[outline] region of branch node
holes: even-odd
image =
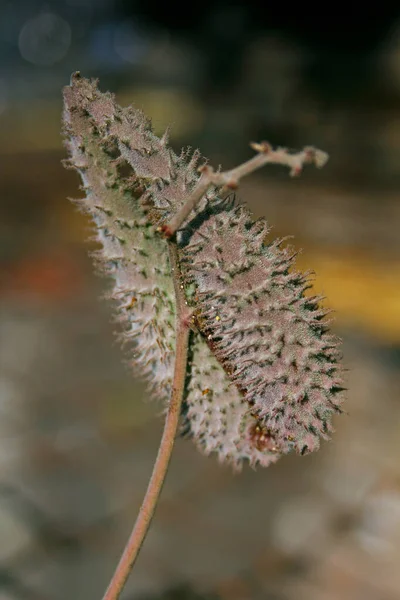
[[[214,172],[214,170],[212,166],[206,163],[205,163],[198,168],[198,172],[204,175],[212,175]]]
[[[258,153],[267,154],[272,151],[272,147],[267,141],[263,141],[259,143],[255,142],[250,142],[250,147]]]
[[[224,184],[223,191],[228,191],[235,190],[239,187],[239,183],[237,179],[232,179],[228,181]]]

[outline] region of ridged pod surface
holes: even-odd
[[[126,325],[123,339],[134,342],[130,361],[136,372],[147,379],[150,389],[155,396],[165,401],[169,400],[174,366],[175,336],[175,299],[166,243],[155,231],[132,190],[133,180],[122,177],[115,156],[116,150],[102,132],[99,106],[104,98],[104,106],[108,106],[109,96],[99,93],[93,82],[77,77],[64,90],[65,111],[64,116],[66,143],[70,156],[70,165],[80,172],[86,197],[76,201],[92,218],[95,224],[96,239],[102,246],[96,254],[96,262],[99,269],[114,278],[113,297],[118,301],[120,318]]]
[[[98,138],[114,157],[117,165],[129,165],[132,170],[131,178],[125,175],[126,180],[132,184],[139,184],[142,188],[140,202],[146,209],[147,218],[154,222],[164,222],[171,218],[185,202],[199,179],[199,175],[196,168],[201,154],[197,151],[183,150],[178,157],[169,146],[167,132],[160,138],[153,133],[150,120],[139,110],[131,106],[123,108],[116,103],[114,95],[108,92],[103,93],[98,90],[96,81],[83,78],[76,74],[71,78],[71,86],[65,88],[65,94],[69,97],[74,96],[79,103],[80,108],[87,111],[95,127]]]
[[[303,274],[293,270],[295,255],[292,249],[282,247],[282,240],[266,241],[269,229],[264,219],[254,221],[250,212],[242,206],[236,206],[231,202],[220,202],[210,206],[187,227],[185,247],[181,251],[183,276],[186,284],[195,284],[194,305],[199,326],[214,354],[231,380],[243,394],[253,415],[257,417],[275,441],[277,448],[285,452],[291,446],[302,454],[317,449],[320,437],[327,438],[331,430],[331,415],[340,410],[338,403],[342,384],[340,364],[339,340],[328,332],[323,320],[328,311],[318,307],[321,298],[306,296],[305,292],[309,285],[309,274]]]
[[[220,462],[230,464],[239,471],[244,461],[248,461],[251,466],[267,466],[277,461],[281,453],[276,446],[274,441],[258,419],[251,415],[248,406],[236,386],[230,382],[224,370],[212,353],[205,340],[199,333],[193,336],[191,349],[190,370],[191,375],[187,386],[185,422],[194,441],[200,450],[205,454],[216,453]]]

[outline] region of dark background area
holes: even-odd
[[[0,599],[100,598],[131,528],[151,471],[161,430],[160,407],[147,401],[146,389],[122,365],[123,354],[115,341],[112,304],[98,299],[107,292],[108,282],[94,276],[88,252],[89,224],[66,198],[80,195],[78,176],[62,168],[61,90],[75,70],[100,80],[100,89],[114,91],[120,104],[134,103],[151,116],[157,134],[171,124],[171,143],[176,151],[187,144],[200,149],[213,165],[228,168],[251,157],[250,141],[263,141],[298,149],[311,143],[330,153],[330,160],[322,171],[308,168],[299,179],[291,180],[285,168],[271,167],[244,180],[238,193],[257,215],[267,216],[275,235],[295,234],[295,244],[303,249],[298,266],[316,270],[315,289],[335,311],[334,330],[343,338],[348,380],[347,414],[335,420],[336,434],[314,457],[287,456],[265,471],[245,468],[240,476],[198,454],[190,440],[179,439],[153,526],[126,591],[125,598],[264,600],[396,600],[400,593],[400,375],[400,12],[391,4],[320,4],[315,10],[303,3],[204,2],[180,8],[177,3],[77,0],[46,2],[0,0]]]

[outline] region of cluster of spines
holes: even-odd
[[[98,269],[114,278],[114,288],[111,295],[118,301],[118,317],[125,327],[121,336],[125,342],[133,342],[133,359],[131,363],[137,372],[148,380],[149,386],[154,395],[165,401],[169,399],[173,375],[175,342],[175,302],[166,243],[154,230],[133,192],[132,188],[135,181],[122,178],[111,140],[104,136],[102,129],[101,107],[103,102],[109,107],[110,96],[99,93],[93,83],[79,78],[64,90],[65,107],[64,118],[66,143],[70,156],[69,165],[77,169],[81,176],[86,197],[76,201],[82,209],[91,216],[95,224],[95,240],[101,244],[101,250],[94,252]]]
[[[96,128],[97,135],[114,159],[115,165],[128,164],[132,170],[131,184],[135,185],[139,184],[144,188],[139,202],[147,208],[147,218],[156,223],[167,222],[185,202],[199,179],[199,174],[196,168],[200,159],[200,152],[183,149],[180,155],[176,155],[168,145],[168,131],[160,138],[153,133],[150,120],[139,110],[130,106],[125,108],[118,106],[112,93],[99,93],[96,81],[90,81],[75,74],[72,78],[70,89],[78,91],[81,97],[81,108],[91,117]]]
[[[199,449],[205,454],[216,453],[220,462],[230,464],[239,471],[244,461],[253,466],[267,466],[277,461],[281,454],[281,450],[268,430],[262,425],[261,421],[252,415],[240,392],[229,380],[224,370],[201,335],[195,334],[191,343],[190,374],[185,399],[185,413],[184,424]]]
[[[282,247],[282,239],[267,244],[268,226],[264,220],[253,221],[247,208],[230,204],[222,208],[217,206],[214,214],[205,214],[202,222],[198,222],[189,237],[190,241],[182,251],[182,269],[186,283],[195,285],[195,300],[197,319],[213,352],[231,380],[243,395],[251,412],[274,438],[278,448],[284,451],[291,447],[303,454],[318,448],[320,437],[327,438],[332,430],[330,422],[333,413],[339,411],[339,392],[343,389],[339,361],[339,340],[328,333],[324,318],[328,311],[319,307],[321,298],[306,296],[305,292],[309,285],[308,276],[294,270],[295,251],[287,247]]]

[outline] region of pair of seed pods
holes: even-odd
[[[178,157],[168,146],[167,137],[157,138],[148,120],[137,108],[120,108],[112,95],[98,91],[97,83],[75,74],[64,92],[64,133],[70,158],[66,163],[80,172],[85,196],[76,203],[93,218],[96,239],[101,246],[94,256],[98,267],[113,278],[114,284],[112,295],[118,302],[118,317],[124,324],[123,340],[132,342],[128,360],[136,372],[147,380],[150,392],[167,404],[170,396],[175,358],[175,307],[174,278],[178,278],[197,325],[190,339],[188,367],[183,408],[183,426],[204,453],[217,453],[219,460],[240,468],[243,462],[267,466],[292,449],[302,454],[318,449],[320,438],[329,438],[332,415],[340,410],[343,370],[340,363],[340,340],[330,333],[324,319],[328,311],[319,307],[321,298],[307,295],[310,274],[295,271],[295,252],[280,240],[268,241],[269,227],[264,219],[255,220],[248,209],[232,200],[218,197],[218,186],[211,187],[199,200],[176,233],[179,273],[172,273],[166,241],[158,231],[173,220],[199,185],[198,152],[183,151]]]

